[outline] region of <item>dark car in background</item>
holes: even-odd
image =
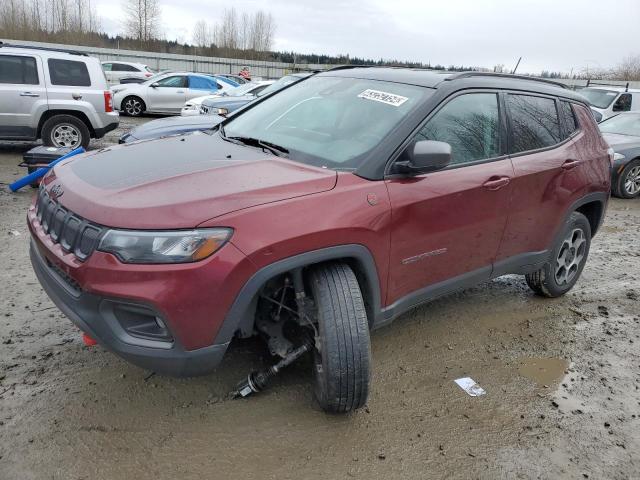
[[[154,120],[131,130],[120,137],[119,143],[128,143],[139,140],[145,140],[167,136],[211,129],[220,123],[226,115],[241,108],[257,98],[263,97],[278,91],[287,86],[309,77],[312,73],[297,73],[283,77],[263,90],[258,95],[228,96],[203,101],[213,106],[207,108],[208,113],[195,116],[184,116]],[[223,111],[223,116],[217,113]]]
[[[311,73],[296,73],[284,76],[274,83],[260,92],[258,95],[246,95],[237,97],[229,96],[208,99],[204,100],[200,108],[200,113],[204,115],[220,115],[224,116],[237,110],[259,97],[273,93],[287,86],[297,82],[311,75]]]
[[[612,174],[612,193],[617,197],[629,199],[640,195],[640,112],[629,112],[619,114],[600,123],[599,127],[605,139],[615,152]]]

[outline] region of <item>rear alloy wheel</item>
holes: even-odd
[[[63,147],[74,149],[81,146],[87,148],[90,141],[90,133],[88,128],[83,121],[76,117],[71,115],[55,115],[49,119],[43,124],[42,131],[42,139],[46,146]]]
[[[589,222],[585,216],[578,212],[573,212],[566,223],[559,240],[553,250],[550,261],[545,264],[541,269],[531,274],[526,275],[527,284],[536,294],[552,298],[560,296],[569,291],[576,283],[584,267],[589,251],[591,239],[591,228]]]
[[[619,176],[617,184],[614,189],[614,194],[618,197],[628,199],[637,197],[640,193],[640,159],[635,159],[627,164]]]
[[[126,114],[130,116],[135,117],[142,115],[146,108],[144,103],[139,97],[131,96],[124,99],[122,103],[123,109]]]
[[[317,309],[318,327],[318,336],[314,353],[314,366],[315,396],[322,409],[331,413],[345,413],[361,407],[367,402],[370,379],[370,343],[367,316],[361,291],[354,272],[348,265],[341,263],[331,263],[317,267],[311,272],[310,281],[311,292]]]

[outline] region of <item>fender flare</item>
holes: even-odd
[[[348,244],[319,249],[300,254],[277,261],[262,268],[252,275],[237,295],[215,339],[216,344],[226,343],[232,340],[235,333],[239,330],[247,335],[253,330],[254,313],[258,298],[258,293],[267,281],[276,276],[296,268],[304,267],[332,260],[346,260],[356,263],[358,278],[365,295],[368,300],[367,310],[370,326],[381,313],[381,292],[379,276],[373,255],[367,247],[359,244]]]

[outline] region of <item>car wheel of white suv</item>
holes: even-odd
[[[70,115],[55,115],[46,121],[42,128],[42,138],[45,145],[57,147],[66,147],[74,149],[81,146],[85,148],[89,145],[90,139],[90,133],[88,128],[82,120]]]

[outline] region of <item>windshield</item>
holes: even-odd
[[[598,125],[600,129],[603,133],[610,133],[635,136],[640,136],[640,114],[622,114],[608,119]]]
[[[577,92],[586,97],[592,106],[603,109],[607,108],[620,93],[616,91],[588,88],[583,88]]]
[[[261,96],[272,93],[281,89],[288,85],[289,85],[302,79],[303,77],[291,75],[286,76],[282,77],[278,80],[272,84],[267,87],[258,94],[258,96]]]
[[[222,134],[228,138],[249,138],[287,150],[290,159],[321,167],[339,169],[356,169],[369,152],[383,141],[389,132],[432,93],[431,89],[410,85],[372,80],[323,76],[316,76],[295,85],[267,99],[226,122]]]
[[[242,96],[248,94],[246,93],[256,87],[256,83],[245,83],[229,91],[228,90],[228,95],[231,96]]]

